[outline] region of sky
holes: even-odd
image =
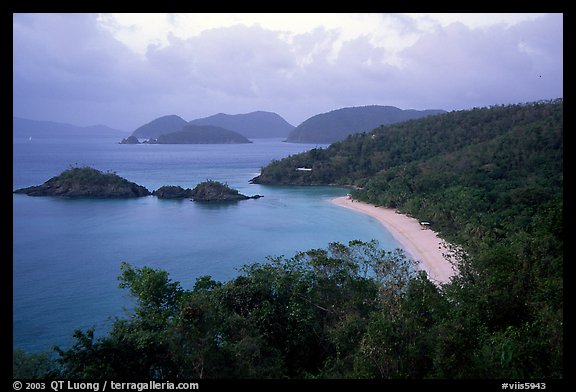
[[[563,97],[563,14],[353,14],[349,13],[281,14],[79,14],[21,13],[13,15],[13,116],[31,119],[63,122],[84,126],[101,124],[129,132],[161,115],[176,114],[188,121],[219,113],[238,114],[261,110],[275,112],[295,126],[315,115],[344,107],[374,105],[387,105],[407,109],[442,109],[450,111]]]

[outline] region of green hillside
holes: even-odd
[[[251,181],[262,184],[322,185],[327,184],[345,185],[358,188],[352,192],[355,198],[376,204],[396,208],[425,220],[434,221],[436,227],[450,236],[457,236],[461,230],[471,231],[474,225],[483,227],[482,236],[495,236],[510,221],[529,218],[536,208],[562,194],[563,174],[563,100],[558,101],[494,107],[447,113],[375,129],[369,132],[350,136],[345,140],[331,145],[325,149],[316,149],[273,162],[262,170],[261,175]],[[487,213],[507,210],[508,214],[500,222],[490,222]],[[296,170],[301,167],[312,169],[307,171]]]

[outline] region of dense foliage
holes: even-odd
[[[478,109],[435,116],[349,137],[346,141],[276,162],[263,170],[261,180],[277,183],[333,183],[359,186],[354,197],[394,207],[432,222],[455,245],[452,260],[459,273],[448,284],[436,286],[401,253],[383,251],[375,244],[356,241],[303,252],[292,258],[274,258],[265,263],[247,265],[236,279],[223,283],[202,276],[191,290],[185,290],[164,271],[122,265],[121,285],[138,301],[130,318],[116,321],[108,335],[96,340],[92,330],[76,332],[76,344],[67,350],[58,350],[58,361],[46,365],[44,357],[19,355],[16,370],[23,374],[29,361],[39,361],[48,375],[64,378],[179,378],[485,378],[538,380],[563,377],[563,122],[561,101]],[[296,171],[297,167],[309,167],[313,171]]]
[[[525,226],[539,207],[561,197],[563,182],[563,101],[559,100],[519,105],[500,106],[448,113],[379,128],[367,133],[353,135],[324,149],[319,148],[274,162],[262,169],[261,175],[251,181],[266,184],[322,185],[329,184],[344,185],[356,188],[352,193],[357,199],[398,209],[426,221],[430,221],[445,237],[462,244],[478,239],[491,238],[499,241],[503,234]],[[296,170],[301,167],[313,169],[309,171]]]
[[[544,378],[562,377],[562,325],[556,323],[558,308],[554,280],[547,283],[548,288],[525,294],[523,284],[531,278],[526,270],[519,282],[508,280],[508,270],[514,259],[513,252],[492,252],[496,259],[484,261],[480,268],[470,269],[463,258],[456,263],[464,273],[449,285],[439,287],[430,282],[425,274],[415,270],[413,261],[399,251],[384,251],[374,242],[351,241],[348,245],[333,243],[326,249],[313,249],[289,258],[273,258],[264,263],[247,264],[238,277],[226,283],[217,282],[206,276],[198,278],[192,290],[185,290],[164,271],[147,267],[135,268],[125,263],[121,266],[120,287],[128,290],[136,301],[129,318],[117,320],[107,336],[96,339],[93,330],[75,332],[76,343],[69,349],[56,349],[59,358],[51,362],[38,355],[15,355],[15,373],[22,377],[91,378],[152,378],[159,379],[192,378]],[[40,375],[29,363],[39,363],[46,372]],[[545,242],[558,244],[558,239],[546,238]]]

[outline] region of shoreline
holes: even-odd
[[[449,250],[444,246],[444,242],[432,229],[424,229],[418,220],[403,214],[397,213],[394,209],[374,206],[370,204],[354,200],[348,197],[344,196],[330,199],[332,204],[366,214],[374,218],[384,225],[396,241],[398,241],[402,247],[410,257],[417,261],[419,268],[427,273],[430,280],[436,283],[447,283],[454,274],[452,266],[443,254]]]

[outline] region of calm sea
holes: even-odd
[[[131,303],[126,292],[117,287],[120,263],[124,261],[136,267],[146,266],[164,269],[186,289],[191,289],[197,277],[207,275],[221,281],[229,280],[239,273],[238,268],[247,263],[266,261],[267,256],[292,256],[298,251],[326,247],[328,242],[377,239],[383,248],[393,249],[399,246],[375,219],[328,203],[329,198],[345,195],[347,191],[341,188],[264,186],[249,184],[249,180],[258,174],[261,167],[273,161],[317,146],[285,143],[278,139],[256,139],[253,144],[227,145],[120,145],[116,139],[67,140],[13,139],[13,189],[40,184],[71,166],[90,166],[103,171],[109,170],[152,191],[163,185],[178,185],[191,188],[207,179],[222,181],[248,195],[261,194],[263,198],[222,205],[199,204],[188,200],[159,200],[153,196],[128,200],[67,199],[13,195],[13,346],[32,352],[49,350],[52,346],[69,347],[73,341],[71,337],[74,330],[95,327],[97,335],[105,334],[115,317],[123,317]]]

